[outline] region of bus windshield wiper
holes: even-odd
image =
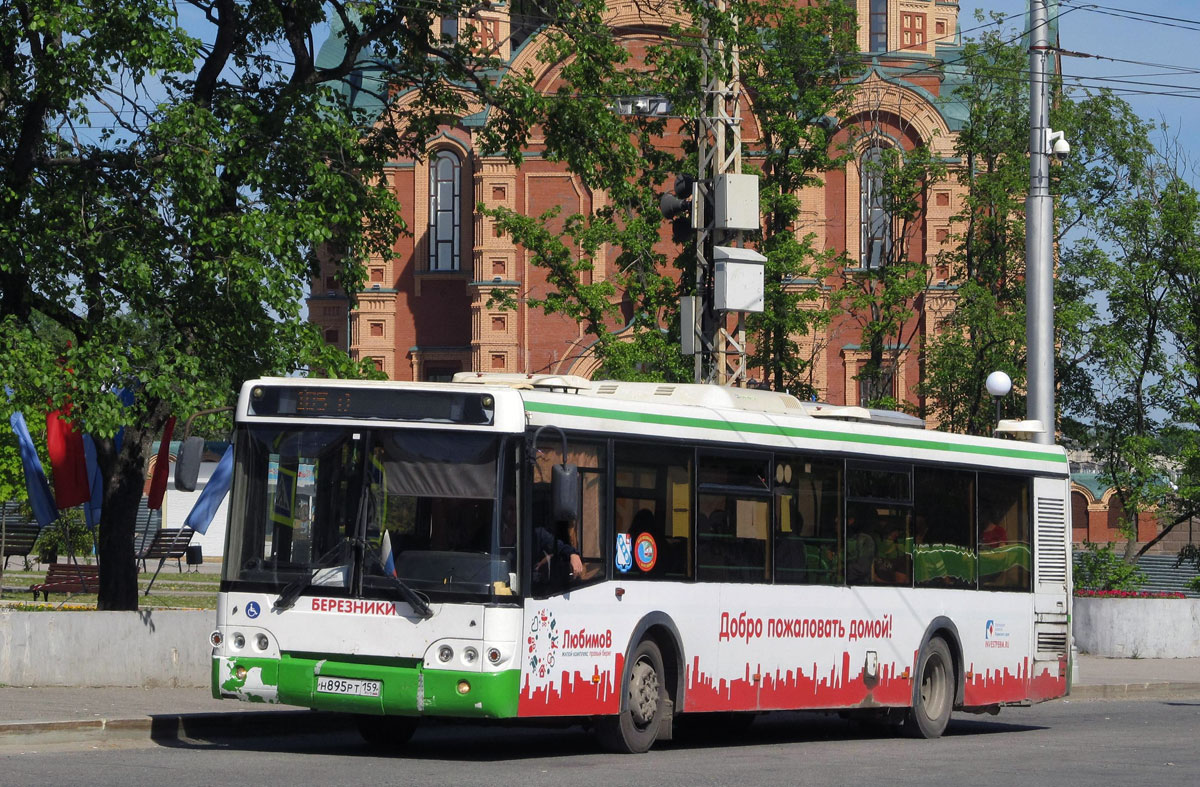
[[[318,558],[313,569],[305,576],[300,577],[287,584],[281,589],[280,594],[273,606],[275,609],[284,610],[291,608],[304,590],[311,585],[318,573],[328,567],[326,563],[330,558],[343,551],[348,540],[341,540],[332,548]]]

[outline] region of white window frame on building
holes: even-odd
[[[456,272],[461,270],[461,185],[462,161],[456,152],[442,149],[436,152],[431,158],[429,170],[429,193],[428,270],[432,272]]]
[[[884,264],[888,258],[893,240],[893,218],[884,205],[883,184],[881,170],[884,146],[874,143],[865,151],[860,160],[859,174],[860,178],[860,266],[865,269],[874,269]]]

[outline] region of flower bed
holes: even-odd
[[[1074,595],[1079,598],[1113,598],[1136,599],[1183,599],[1187,596],[1181,592],[1156,592],[1142,591],[1108,590],[1076,589]]]

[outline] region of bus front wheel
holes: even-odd
[[[663,663],[660,649],[652,640],[642,640],[634,651],[624,677],[626,703],[618,715],[598,718],[596,729],[597,736],[603,748],[618,753],[642,753],[648,751],[657,737],[668,699],[665,686]]]
[[[953,706],[955,691],[954,666],[948,645],[939,637],[930,640],[920,656],[916,675],[920,683],[914,699],[914,704],[905,717],[903,728],[905,733],[913,737],[928,738],[939,738],[947,727]]]

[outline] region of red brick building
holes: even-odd
[[[602,207],[605,196],[588,192],[559,165],[540,159],[536,140],[521,168],[482,153],[477,142],[483,111],[441,129],[429,142],[425,159],[394,162],[387,176],[401,203],[412,235],[397,237],[395,261],[370,260],[366,287],[352,311],[329,269],[314,283],[308,304],[310,319],[322,327],[328,341],[348,350],[354,357],[370,359],[393,380],[439,380],[459,371],[572,373],[590,377],[599,365],[579,324],[521,306],[513,312],[487,306],[493,288],[509,288],[519,297],[545,294],[545,277],[507,237],[499,237],[490,221],[475,211],[475,204],[506,205],[533,216],[558,205],[565,216]],[[946,99],[957,77],[941,67],[958,52],[958,0],[856,0],[860,23],[858,45],[864,56],[851,116],[834,142],[848,144],[854,155],[845,170],[829,172],[823,185],[801,194],[804,211],[797,234],[816,233],[820,248],[844,251],[859,269],[877,265],[880,251],[875,231],[892,219],[881,212],[870,179],[861,174],[863,164],[885,147],[928,147],[954,167],[954,144],[963,121],[961,105]],[[916,402],[923,344],[955,303],[949,271],[936,265],[937,255],[950,240],[952,218],[961,208],[961,187],[952,179],[931,187],[922,217],[910,233],[909,258],[929,261],[933,275],[914,305],[915,315],[892,344],[893,395]],[[840,318],[820,334],[798,338],[813,361],[811,382],[827,402],[858,403],[863,396],[857,377],[868,355],[860,345],[861,323],[851,315]],[[553,89],[557,68],[538,61],[539,41],[501,1],[480,12],[476,24],[513,70],[533,69],[540,89]],[[628,0],[612,0],[608,24],[629,31],[631,48],[657,28],[665,35],[672,19],[648,18],[645,9]],[[797,282],[794,286],[820,288],[821,300],[808,307],[830,306],[842,275],[824,281]],[[744,110],[743,144],[750,157],[757,141],[751,113]],[[612,274],[600,265],[591,275],[597,280]],[[351,97],[363,105],[373,100],[365,93]]]

